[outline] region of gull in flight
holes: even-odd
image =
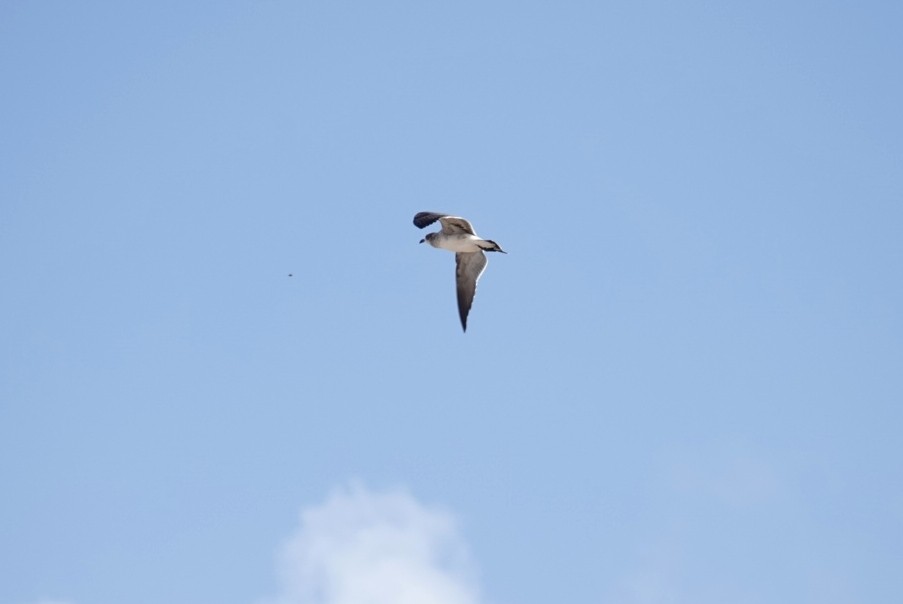
[[[456,260],[456,279],[458,310],[463,330],[466,332],[468,314],[472,305],[478,280],[489,262],[483,252],[497,252],[506,253],[496,242],[478,237],[472,226],[466,219],[445,214],[430,212],[419,212],[414,216],[413,224],[422,229],[438,220],[442,226],[441,231],[427,234],[419,243],[427,242],[434,247],[455,252]]]

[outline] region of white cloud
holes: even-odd
[[[269,602],[273,604],[477,604],[479,597],[465,546],[454,518],[444,510],[422,504],[404,491],[374,492],[355,484],[333,492],[324,503],[302,510],[299,528],[283,547],[279,557],[280,594]]]

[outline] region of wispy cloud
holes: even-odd
[[[404,491],[373,492],[358,484],[335,490],[322,504],[302,510],[299,526],[279,554],[280,593],[267,604],[477,604],[479,596],[465,545],[453,516],[440,508],[424,505]]]
[[[710,451],[698,451],[693,454],[674,455],[669,472],[671,485],[677,494],[735,507],[751,507],[772,502],[781,495],[784,484],[778,465],[764,455],[751,452],[742,447],[723,447]]]
[[[795,452],[761,447],[742,442],[695,443],[670,451],[650,484],[650,497],[660,502],[624,554],[632,565],[628,572],[614,584],[610,601],[620,604],[669,604],[683,602],[702,604],[729,602],[739,604],[774,600],[773,584],[760,579],[764,575],[785,581],[785,590],[794,590],[788,597],[797,601],[822,601],[811,596],[816,586],[800,575],[798,561],[809,553],[798,545],[806,541],[798,528],[801,523],[794,492],[799,463]]]

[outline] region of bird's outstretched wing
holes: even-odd
[[[443,217],[447,216],[446,214],[431,212],[419,212],[414,217],[413,221],[414,225],[421,229],[426,227]]]
[[[462,234],[476,235],[476,234],[471,224],[465,219],[459,217],[449,216],[444,216],[439,219],[442,225],[443,225],[442,232],[449,235]]]
[[[466,219],[445,214],[432,212],[419,212],[414,217],[413,222],[415,226],[422,229],[439,220],[442,225],[442,232],[448,235],[457,234],[465,234],[476,235],[472,226]]]
[[[458,310],[463,329],[466,333],[467,319],[475,294],[478,280],[488,264],[488,260],[483,252],[472,252],[468,253],[456,253],[456,279]]]

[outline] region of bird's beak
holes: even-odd
[[[418,242],[421,244],[426,240],[424,239],[422,239]]]

